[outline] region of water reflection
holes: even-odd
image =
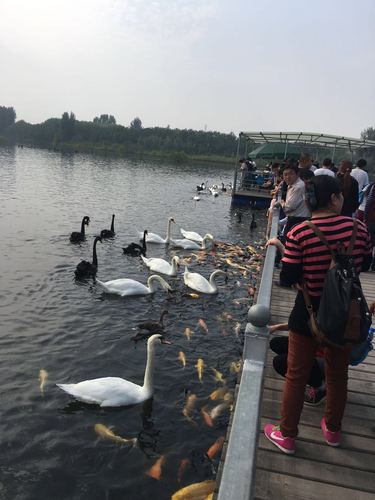
[[[125,256],[121,248],[137,238],[136,230],[142,228],[164,235],[167,217],[173,216],[177,222],[173,235],[178,239],[180,226],[204,234],[210,231],[218,240],[248,244],[261,239],[265,222],[264,214],[256,212],[258,228],[250,235],[251,209],[243,210],[242,222],[238,222],[230,205],[230,194],[221,194],[216,198],[203,194],[199,202],[193,201],[196,185],[207,180],[209,185],[232,181],[231,171],[220,166],[178,166],[168,163],[99,158],[82,155],[67,155],[27,148],[8,151],[0,148],[1,196],[0,230],[8,237],[0,239],[2,288],[2,327],[0,335],[0,374],[3,388],[0,459],[4,465],[1,476],[6,498],[100,499],[105,498],[167,498],[183,485],[214,477],[219,457],[210,462],[204,454],[226,428],[229,413],[222,413],[213,427],[206,426],[198,411],[195,426],[182,415],[187,391],[196,394],[201,406],[209,404],[209,394],[219,386],[212,369],[221,371],[231,390],[237,379],[229,370],[230,362],[239,360],[243,331],[236,324],[244,325],[249,301],[247,286],[249,279],[233,268],[227,285],[220,283],[218,296],[194,298],[189,297],[180,272],[177,278],[168,280],[174,290],[172,294],[157,292],[152,296],[123,298],[103,294],[93,279],[75,281],[74,270],[80,259],[91,259],[94,236],[109,224],[111,214],[116,213],[116,236],[98,247],[98,278],[104,281],[126,276],[145,283],[149,273],[139,258]],[[159,347],[156,357],[154,398],[142,405],[112,409],[78,403],[57,388],[55,384],[115,375],[142,384],[146,359],[146,343],[132,341],[138,323],[147,318],[158,318],[163,308],[168,309],[164,333],[174,344]],[[94,429],[96,423],[112,426],[120,436],[139,436],[140,446],[131,451],[108,441],[98,441]],[[170,260],[174,254],[189,259],[191,252],[170,249],[162,245],[149,245],[148,256]],[[207,276],[218,266],[228,267],[210,254],[204,261],[195,260],[188,268]],[[91,216],[85,242],[73,246],[68,239],[72,231],[76,231],[84,215]],[[144,473],[160,455],[167,456],[159,482]],[[38,377],[41,368],[50,373],[41,396]],[[195,366],[199,357],[205,364],[203,383],[199,382]],[[181,483],[177,479],[179,464],[185,457],[189,462]],[[179,350],[186,354],[186,368],[178,359]],[[199,327],[199,319],[205,319],[208,334]],[[223,312],[230,314],[234,319],[224,319]],[[191,328],[191,340],[183,333]]]

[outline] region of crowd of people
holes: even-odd
[[[281,260],[280,285],[297,288],[296,298],[287,324],[275,325],[271,327],[272,334],[278,330],[289,330],[288,338],[275,337],[271,341],[271,349],[275,352],[274,369],[286,378],[283,394],[280,425],[267,424],[264,429],[266,437],[286,454],[294,454],[299,421],[304,403],[314,405],[326,402],[325,410],[321,425],[324,440],[331,446],[339,446],[341,439],[341,426],[347,395],[348,366],[351,361],[351,346],[339,347],[332,344],[321,344],[314,335],[310,327],[309,306],[315,313],[318,311],[326,276],[331,264],[332,254],[341,245],[347,249],[352,244],[352,256],[357,273],[375,269],[373,250],[375,243],[375,199],[374,182],[370,183],[364,159],[357,160],[355,167],[350,160],[342,160],[337,170],[329,158],[325,159],[321,165],[314,165],[310,156],[304,153],[299,162],[287,161],[282,165],[272,164],[272,174],[275,181],[270,211],[276,206],[280,207],[280,236],[268,241],[268,245],[276,245]],[[323,235],[323,239],[318,238],[314,226]],[[374,302],[369,308],[374,314],[375,306]],[[306,292],[309,300],[307,305]]]

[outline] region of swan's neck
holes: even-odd
[[[209,282],[212,288],[216,291],[217,291],[217,286],[215,280],[215,279],[217,275],[223,274],[221,270],[217,270],[213,272],[210,277]]]
[[[161,282],[161,278],[159,276],[153,275],[155,276],[150,276],[148,280],[148,286],[150,290],[151,293],[155,292],[157,289],[157,284]]]
[[[202,249],[204,250],[208,249],[211,243],[209,239],[204,239],[202,242]]]
[[[146,232],[144,232],[142,244],[142,248],[145,254],[146,252]]]
[[[176,259],[173,258],[172,261],[172,272],[175,273],[176,273],[177,269],[177,264]]]
[[[166,239],[166,243],[170,243],[171,230],[171,226],[172,222],[171,220],[168,220],[167,230]]]
[[[93,262],[92,262],[95,267],[99,266],[98,265],[97,255],[96,248],[97,242],[99,240],[96,240],[95,242],[94,240],[93,251]]]
[[[84,235],[85,235],[85,219],[83,219],[81,225],[81,234]]]
[[[147,392],[152,392],[153,390],[153,386],[154,364],[154,344],[147,344],[147,361],[145,371],[143,387]]]
[[[111,230],[113,233],[114,231],[114,221],[115,215],[112,215]]]

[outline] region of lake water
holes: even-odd
[[[136,230],[146,229],[165,236],[168,217],[173,216],[177,222],[172,233],[179,238],[179,227],[204,234],[209,231],[218,240],[231,243],[262,241],[265,224],[264,214],[257,213],[258,227],[254,233],[249,232],[250,211],[244,211],[242,222],[238,222],[227,193],[216,197],[202,194],[201,201],[194,202],[195,186],[205,180],[210,184],[232,181],[232,171],[228,167],[208,165],[176,165],[159,162],[101,158],[83,155],[63,155],[38,149],[0,148],[1,314],[0,347],[1,408],[0,429],[0,499],[168,499],[174,491],[190,483],[214,478],[220,454],[211,461],[204,454],[219,436],[225,435],[229,416],[226,411],[216,419],[213,428],[206,425],[199,411],[200,406],[211,405],[208,395],[221,385],[214,377],[212,367],[222,372],[229,388],[234,389],[236,375],[230,372],[230,363],[239,360],[242,350],[242,337],[234,333],[235,322],[245,325],[247,309],[246,301],[248,280],[231,274],[227,285],[221,279],[217,296],[195,299],[186,296],[181,270],[177,279],[166,278],[175,291],[169,296],[160,289],[152,296],[124,298],[104,294],[93,280],[76,282],[73,270],[81,259],[91,260],[93,237],[109,225],[114,212],[116,237],[98,244],[98,278],[104,281],[128,276],[146,284],[148,272],[140,259],[124,256],[122,247],[136,240]],[[158,319],[163,308],[169,310],[165,320],[165,334],[173,344],[157,346],[154,397],[147,404],[111,409],[79,403],[54,385],[105,376],[119,376],[142,385],[146,356],[146,343],[129,340],[137,332],[135,324],[146,319]],[[131,448],[98,438],[93,430],[97,422],[112,428],[116,435],[139,438],[139,446]],[[86,214],[91,218],[84,243],[76,245],[69,243],[70,232],[80,230],[81,220]],[[198,403],[191,423],[182,414],[187,394],[197,394]],[[213,256],[201,263],[193,261],[191,269],[208,277],[217,264]],[[161,455],[165,457],[160,481],[149,477],[146,472]],[[162,245],[149,245],[148,255],[170,259],[173,251]],[[202,383],[198,380],[196,365],[198,357],[206,363]],[[43,392],[38,379],[40,368],[49,372]],[[187,459],[187,466],[180,481],[176,478],[181,459]],[[178,359],[179,350],[185,352],[187,363],[184,369]],[[200,318],[207,322],[208,334],[197,325]],[[188,326],[194,332],[190,342],[183,333]],[[224,320],[223,311],[232,314],[233,320]],[[174,251],[181,256],[190,256],[190,251]]]

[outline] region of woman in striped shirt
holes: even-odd
[[[331,253],[306,223],[302,222],[291,229],[287,236],[279,279],[289,285],[295,285],[298,289],[294,307],[291,312],[288,323],[289,335],[288,368],[282,401],[280,426],[267,424],[264,430],[267,438],[286,453],[293,454],[295,450],[295,438],[298,433],[298,425],[303,405],[305,388],[319,343],[313,337],[308,324],[309,317],[300,285],[304,283],[310,296],[314,311],[318,310],[326,274],[331,264]],[[310,188],[307,192],[306,199],[312,212],[312,221],[324,234],[334,251],[337,247],[337,243],[342,242],[347,249],[353,230],[353,218],[340,215],[342,209],[343,199],[339,182],[334,178],[319,175],[311,180]],[[341,436],[341,422],[346,404],[348,371],[350,348],[343,349],[328,346],[325,350],[325,363],[327,394],[325,413],[321,423],[324,439],[330,446],[339,446]],[[371,242],[365,225],[358,221],[358,231],[353,251],[357,272],[368,270],[371,262]]]

